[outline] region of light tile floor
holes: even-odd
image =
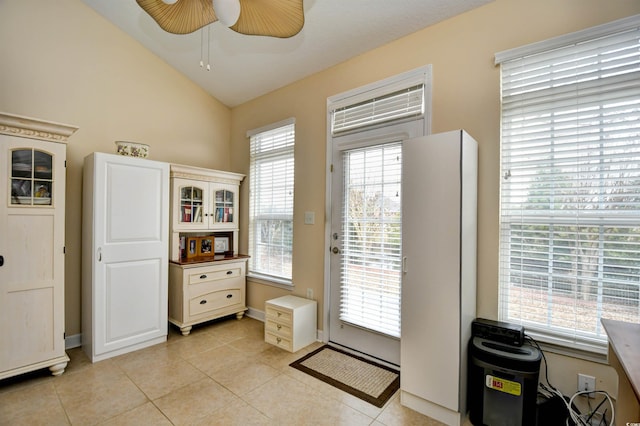
[[[288,366],[293,361],[322,345],[318,342],[293,354],[264,343],[264,323],[247,317],[241,320],[231,319],[213,322],[194,328],[189,336],[183,336],[171,325],[167,342],[92,364],[79,347],[67,351],[71,360],[64,374],[58,377],[49,376],[47,369],[0,381],[0,425],[195,425],[373,425],[377,426],[416,425],[441,425],[441,423],[401,406],[397,392],[383,408],[378,408]]]

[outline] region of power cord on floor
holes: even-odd
[[[556,396],[562,400],[566,406],[569,415],[566,422],[569,426],[569,417],[576,425],[583,426],[591,426],[589,423],[598,409],[606,401],[608,401],[611,409],[611,419],[609,425],[613,426],[615,419],[615,411],[613,403],[607,392],[603,391],[580,391],[575,393],[571,398],[567,399],[558,389],[551,385],[548,379],[548,364],[544,353],[537,341],[525,333],[525,338],[534,344],[541,353],[544,363],[544,377],[546,384],[540,382],[540,389],[542,394],[549,398]],[[591,410],[586,420],[574,404],[574,400],[578,395],[599,394],[606,396],[598,405],[595,410]],[[601,421],[605,419],[606,409]]]

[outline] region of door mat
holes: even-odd
[[[308,374],[335,387],[351,394],[377,407],[382,407],[399,388],[400,380],[399,372],[387,367],[326,345],[289,364],[290,366]]]

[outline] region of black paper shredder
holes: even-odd
[[[475,425],[504,426],[536,426],[536,404],[539,373],[542,355],[538,349],[530,345],[516,346],[510,345],[473,336],[469,348],[468,404],[470,411],[470,421]]]

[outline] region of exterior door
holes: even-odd
[[[330,283],[329,342],[395,365],[400,365],[400,301],[402,273],[401,235],[402,229],[401,201],[402,197],[402,140],[422,134],[422,121],[406,123],[334,138],[332,142],[332,161],[333,169],[331,187]]]
[[[94,353],[98,356],[167,336],[169,192],[169,164],[142,159],[106,154],[94,153],[93,211],[94,253],[93,283]]]
[[[2,262],[0,269],[0,320],[4,327],[0,343],[0,373],[15,368],[66,356],[64,352],[64,240],[65,176],[64,162],[66,146],[62,144],[8,136],[0,136],[0,247]]]

